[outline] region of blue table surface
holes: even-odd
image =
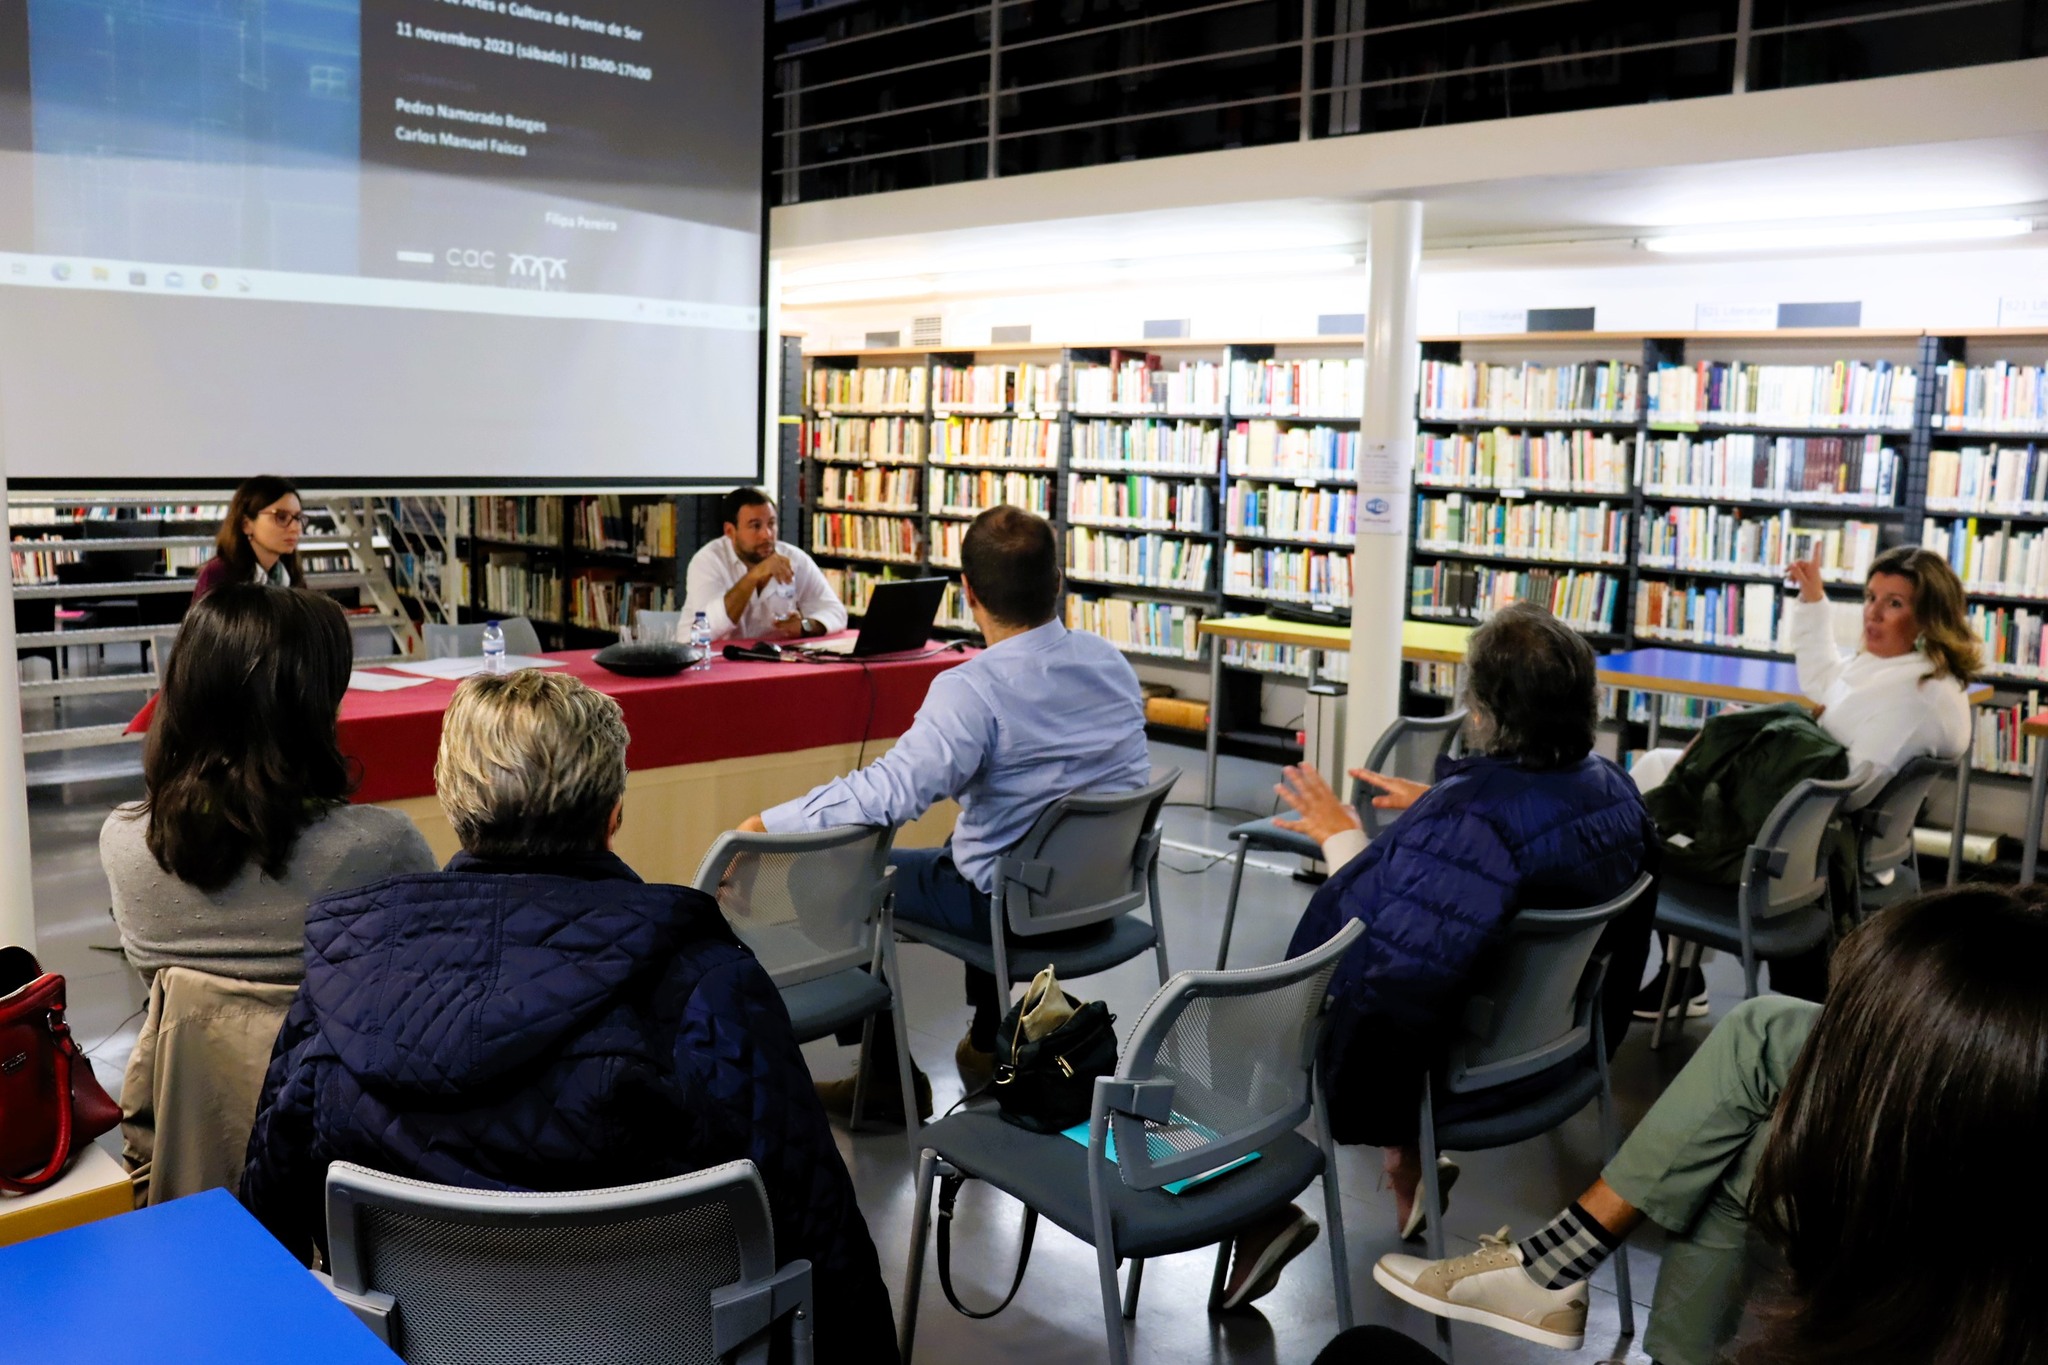
[[[1782,694],[1788,700],[1801,697],[1795,665],[1790,661],[1753,658],[1666,648],[1648,648],[1600,656],[1595,663],[1601,673],[1619,673],[1677,683],[1703,684]]]
[[[398,1359],[224,1190],[212,1191],[0,1248],[0,1334],[6,1338],[0,1357],[19,1362],[106,1359],[132,1354],[155,1365],[273,1361],[304,1365],[397,1365]]]

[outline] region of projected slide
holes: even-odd
[[[761,11],[739,0],[72,0],[0,0],[0,285],[10,285],[0,358],[46,368],[91,354],[102,371],[108,338],[127,348],[131,386],[112,412],[60,415],[0,366],[0,436],[12,478],[131,477],[171,461],[180,477],[205,478],[195,461],[278,468],[277,448],[303,452],[300,476],[340,478],[346,469],[384,480],[717,481],[752,475],[758,461],[761,259]],[[197,388],[214,400],[203,436],[162,418],[188,407]],[[561,468],[564,441],[577,442],[576,467]]]

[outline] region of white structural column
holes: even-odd
[[[1353,569],[1352,627],[1345,732],[1346,768],[1361,767],[1376,738],[1398,714],[1402,683],[1402,628],[1408,596],[1406,548],[1410,510],[1419,363],[1417,305],[1423,210],[1417,201],[1382,201],[1370,206],[1368,243],[1368,304],[1365,319],[1365,395],[1358,464],[1358,524]],[[1340,793],[1349,787],[1331,775]]]
[[[18,660],[15,639],[14,605],[11,572],[0,578],[0,946],[19,945],[34,951],[36,943]],[[0,444],[0,541],[12,541],[7,506],[4,444]]]

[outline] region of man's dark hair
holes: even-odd
[[[970,524],[961,543],[962,572],[976,597],[994,620],[1009,626],[1032,628],[1053,619],[1061,586],[1061,572],[1056,538],[1047,520],[1015,506],[1001,505],[984,510]]]
[[[1466,658],[1466,699],[1478,713],[1482,745],[1488,754],[1517,760],[1528,769],[1553,769],[1577,763],[1593,748],[1596,720],[1596,675],[1594,655],[1584,639],[1541,606],[1518,601],[1501,610],[1471,635]]]
[[[734,489],[721,498],[721,524],[736,525],[740,514],[747,507],[758,505],[773,505],[773,499],[764,489],[751,486],[744,486]]]

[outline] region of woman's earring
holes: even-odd
[[[1927,637],[1923,630],[1916,637],[1913,646],[1915,652],[1926,653]]]

